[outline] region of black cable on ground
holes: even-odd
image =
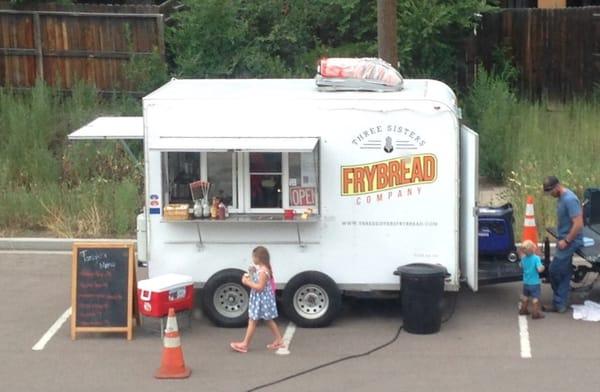
[[[456,309],[456,305],[458,296],[458,293],[453,293],[452,295],[453,299],[450,312],[449,312],[447,317],[446,318],[442,320],[442,324],[446,323],[447,322],[452,318]]]
[[[403,328],[403,324],[401,324],[398,329],[394,337],[389,341],[368,351],[358,354],[349,355],[302,371],[268,383],[260,385],[246,391],[248,392],[252,392],[272,386],[286,381],[306,374],[332,365],[348,360],[367,356],[392,344],[398,339]],[[456,306],[458,294],[454,294],[452,305],[450,312],[446,319],[442,320],[442,324],[448,322],[453,316]]]
[[[398,338],[403,328],[403,324],[401,324],[396,333],[393,339],[383,344],[363,353],[350,355],[313,367],[305,370],[265,384],[258,386],[248,390],[247,392],[251,392],[271,386],[272,386],[291,379],[314,371],[320,369],[348,360],[361,357],[367,356],[373,353],[386,347],[395,342]]]

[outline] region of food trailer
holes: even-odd
[[[196,287],[202,288],[201,301],[204,313],[219,326],[245,325],[249,294],[239,281],[251,262],[251,250],[259,244],[269,248],[276,282],[285,314],[301,326],[326,326],[340,310],[342,293],[396,293],[400,286],[394,271],[400,266],[411,263],[440,264],[447,269],[446,290],[457,291],[462,281],[474,290],[478,289],[477,253],[478,135],[461,123],[455,95],[446,84],[432,80],[405,80],[402,91],[384,92],[352,91],[319,91],[313,79],[248,80],[172,80],[143,99],[143,118],[100,118],[71,134],[70,139],[144,139],[145,209],[138,219],[138,261],[147,262],[150,278],[172,272],[193,276]],[[218,220],[195,211],[191,183],[212,184],[203,200],[218,197],[227,207],[227,215]]]

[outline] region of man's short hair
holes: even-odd
[[[549,192],[553,190],[559,183],[558,177],[554,176],[549,176],[544,179],[543,184],[543,191],[545,192]]]

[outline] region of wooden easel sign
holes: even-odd
[[[76,339],[77,333],[84,332],[117,333],[126,333],[128,341],[132,339],[133,292],[135,286],[134,245],[130,243],[74,243],[72,250],[72,297],[71,338]]]

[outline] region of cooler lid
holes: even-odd
[[[193,277],[187,275],[171,273],[169,274],[161,275],[150,279],[142,280],[138,282],[138,288],[145,291],[157,292],[161,292],[184,286],[193,284]]]

